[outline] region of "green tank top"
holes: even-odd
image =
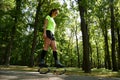
[[[47,21],[48,19],[48,26],[47,24],[46,30],[50,30],[54,35],[55,29],[56,24],[53,18],[48,15],[49,16],[46,16]]]

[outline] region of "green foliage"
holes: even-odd
[[[72,66],[77,67],[78,63],[78,57],[77,52],[79,52],[80,62],[80,67],[82,66],[83,58],[83,54],[82,37],[80,27],[81,20],[80,19],[78,5],[77,0],[63,0],[61,4],[58,0],[21,0],[20,4],[21,6],[19,11],[16,10],[16,5],[15,0],[1,0],[0,3],[0,64],[4,64],[4,60],[6,55],[7,46],[11,38],[10,36],[12,32],[12,27],[16,24],[16,30],[15,37],[12,49],[11,58],[10,64],[21,65],[28,65],[31,51],[33,36],[35,18],[36,10],[38,2],[38,1],[42,2],[39,14],[39,20],[37,38],[37,44],[34,55],[35,61],[35,65],[39,65],[39,59],[41,51],[43,48],[43,43],[42,32],[45,16],[49,14],[50,10],[54,8],[58,8],[60,11],[60,13],[55,19],[57,25],[56,28],[56,35],[55,33],[57,43],[57,47],[59,55],[60,61],[67,66]],[[109,49],[111,53],[111,43],[110,16],[109,2],[106,0],[93,0],[89,1],[85,0],[80,0],[82,1],[80,4],[85,7],[87,11],[86,10],[85,18],[88,25],[89,30],[89,34],[91,49],[91,55],[90,53],[92,67],[98,67],[98,60],[100,60],[100,63],[101,67],[105,67],[105,51],[104,47],[105,43],[104,40],[105,26],[107,27],[108,39]],[[115,14],[115,28],[119,28],[120,23],[119,19],[120,15],[120,1],[118,0],[117,0],[113,3],[115,4],[114,8]],[[48,64],[53,64],[53,60],[52,53],[51,49],[49,49],[48,58],[46,58]],[[78,44],[79,50],[77,50],[76,39],[76,35],[78,38]],[[17,23],[14,22],[16,16],[18,18],[18,22]],[[77,27],[77,33],[75,33],[76,29]],[[99,54],[99,58],[98,56],[97,54]],[[116,37],[117,39],[117,34]]]

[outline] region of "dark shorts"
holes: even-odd
[[[52,32],[48,30],[46,30],[46,34],[49,39],[51,40],[55,40],[55,38]]]

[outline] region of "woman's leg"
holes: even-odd
[[[59,62],[57,52],[56,44],[55,40],[52,40],[51,43],[51,47],[53,51],[53,55],[55,62],[55,66],[58,67],[65,67]]]
[[[53,51],[56,51],[57,49],[56,45],[56,41],[54,40],[52,40],[50,45]]]
[[[51,47],[53,51],[53,56],[55,61],[59,60],[58,59],[57,52],[56,44],[55,40],[52,40],[51,45]]]
[[[43,50],[47,51],[51,43],[51,41],[48,37],[44,39],[44,46]]]
[[[40,65],[38,66],[48,66],[44,64],[46,63],[45,62],[44,59],[47,53],[47,51],[50,45],[51,41],[49,38],[45,38],[44,41],[44,47],[41,54],[40,59]]]

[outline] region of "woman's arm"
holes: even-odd
[[[46,28],[48,24],[48,20],[46,19],[45,18],[43,29],[44,27],[43,37],[46,38]]]

